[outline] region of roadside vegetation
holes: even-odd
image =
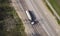
[[[60,0],[49,0],[49,1],[58,14],[60,17],[60,1],[59,3]],[[58,24],[60,24],[60,20],[56,17]],[[53,12],[52,11],[52,13],[53,13]]]
[[[60,1],[59,3],[60,0],[49,0],[49,1],[53,7],[57,12],[60,17]]]
[[[56,17],[56,19],[59,25],[60,25],[60,20],[54,14],[50,7],[47,5],[47,2],[46,5],[53,15]],[[55,0],[53,1],[53,0],[49,0],[49,1],[52,1],[50,2],[51,4],[53,3],[54,5],[56,5],[55,8],[53,7],[55,9],[55,8],[58,8],[59,9],[58,6],[57,6],[58,4],[56,3],[57,0],[56,1]],[[56,12],[59,13],[60,16],[60,12]],[[57,10],[60,11],[60,10]],[[51,2],[53,2],[51,3]],[[45,1],[44,1],[45,2]],[[55,1],[55,2],[54,1]],[[57,4],[57,5],[56,4]],[[53,6],[53,5],[52,6]]]
[[[24,31],[24,29],[25,29],[21,20],[18,16],[16,12],[12,6],[10,5],[11,1],[12,0],[0,0],[0,36],[26,36],[26,35]]]

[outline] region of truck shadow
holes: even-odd
[[[38,33],[33,33],[35,34],[31,34],[34,36],[42,36]]]

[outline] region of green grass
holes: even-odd
[[[24,29],[23,24],[21,20],[18,16],[16,12],[13,11],[14,18],[16,21],[17,22],[16,27],[17,29],[15,30],[21,32],[21,34],[22,36],[26,36],[25,32],[24,31],[25,27]]]
[[[59,0],[49,0],[49,1],[53,7],[57,12],[60,17],[60,5],[56,2]]]
[[[14,8],[10,6],[12,5],[10,5],[11,1],[9,0],[0,0],[0,36],[26,36],[24,29],[25,29],[21,20],[18,16]],[[10,24],[12,24],[13,24],[14,28],[13,29],[11,28],[9,29],[11,30],[7,31],[7,27],[8,26],[8,27],[11,26]],[[7,24],[8,24],[10,25],[9,26],[8,25]]]
[[[60,25],[60,20],[57,18],[56,18],[59,25]]]

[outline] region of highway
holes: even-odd
[[[35,25],[35,26],[33,26],[33,28],[35,32],[37,31],[37,32],[43,36],[43,33],[45,34],[44,36],[46,35],[47,36],[44,31],[42,29],[40,25],[40,23]],[[22,2],[22,0],[19,1],[20,1],[23,7],[23,8],[25,11],[29,9],[28,6],[25,3]],[[31,25],[29,24],[28,26]],[[35,28],[35,27],[37,27]],[[44,32],[42,33],[42,32]],[[25,5],[24,4],[25,4]],[[41,33],[42,33],[42,34]]]
[[[36,15],[38,21],[39,20],[40,25],[41,24],[42,27],[44,28],[44,30],[45,30],[49,36],[58,36],[56,32],[54,29],[50,24],[54,24],[53,22],[49,22],[50,20],[48,20],[44,14],[47,11],[44,11],[45,9],[43,10],[43,8],[42,7],[39,7],[42,5],[39,6],[39,4],[40,2],[39,2],[40,0],[26,0],[27,5],[29,6],[29,10],[33,10]],[[42,19],[42,20],[41,19]],[[41,20],[41,21],[40,21]]]
[[[21,15],[18,17],[23,18],[22,19],[24,23],[27,34],[27,36],[48,36],[44,30],[41,26],[40,24],[32,25],[30,23],[28,20],[28,19],[25,12],[26,10],[27,9],[28,9],[26,5],[26,3],[24,6],[24,1],[22,0],[20,0],[20,3],[19,0],[15,1],[17,0],[13,0],[13,5],[15,8],[18,14],[19,15]],[[23,2],[24,7],[20,5],[22,4],[21,1]],[[15,5],[14,6],[14,4],[15,4]],[[23,8],[22,9],[22,7],[23,7]],[[22,17],[20,17],[20,16],[21,16]]]
[[[15,6],[19,8],[20,11],[20,8],[22,6],[22,12],[19,13],[22,15],[23,18],[23,20],[25,24],[24,25],[27,25],[28,27],[30,29],[28,30],[29,32],[27,34],[30,33],[28,36],[58,36],[55,30],[54,30],[53,26],[51,26],[51,24],[54,24],[53,22],[50,22],[50,20],[47,19],[46,15],[45,15],[46,13],[45,12],[47,11],[44,11],[44,9],[42,9],[43,7],[42,8],[40,4],[38,4],[40,2],[40,0],[15,0],[16,1],[16,4],[17,6]],[[28,19],[25,13],[26,10],[30,10],[33,11],[36,16],[37,20],[40,22],[38,24],[32,25],[29,23]],[[22,13],[23,13],[23,14]],[[45,13],[45,14],[44,14]],[[26,27],[27,28],[27,27]],[[30,30],[30,31],[29,31]],[[30,32],[31,32],[31,33]],[[48,35],[47,35],[48,34]]]

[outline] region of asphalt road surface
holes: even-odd
[[[49,22],[49,21],[44,14],[46,11],[44,11],[45,10],[40,7],[40,5],[38,4],[39,3],[39,0],[15,0],[16,2],[15,2],[17,4],[16,7],[18,7],[18,10],[22,10],[22,12],[20,14],[22,14],[22,16],[24,20],[23,21],[25,23],[25,25],[27,25],[29,29],[29,30],[27,31],[28,33],[27,34],[30,34],[28,36],[58,36],[56,32],[50,24],[54,24]],[[35,14],[38,21],[40,22],[38,24],[32,25],[30,24],[29,20],[28,20],[27,15],[25,13],[26,10],[30,10],[34,12],[35,15]],[[23,7],[21,8],[21,6]],[[21,8],[21,9],[20,9]],[[23,13],[23,14],[22,13]],[[30,30],[30,31],[29,31]],[[29,31],[29,32],[28,31]],[[47,35],[48,34],[48,35]]]
[[[36,36],[37,36],[37,32],[39,35],[46,36],[47,36],[46,32],[43,30],[40,24],[40,23],[37,24],[32,26],[33,25],[31,25],[34,31],[36,34]],[[25,11],[29,9],[27,5],[26,5],[24,0],[20,0],[20,4],[21,3],[24,10]],[[27,24],[29,27],[30,25],[29,23],[29,25]],[[31,9],[31,11],[32,11],[32,10]],[[28,18],[27,17],[27,19],[28,19]],[[34,36],[35,36],[35,35],[34,34]]]

